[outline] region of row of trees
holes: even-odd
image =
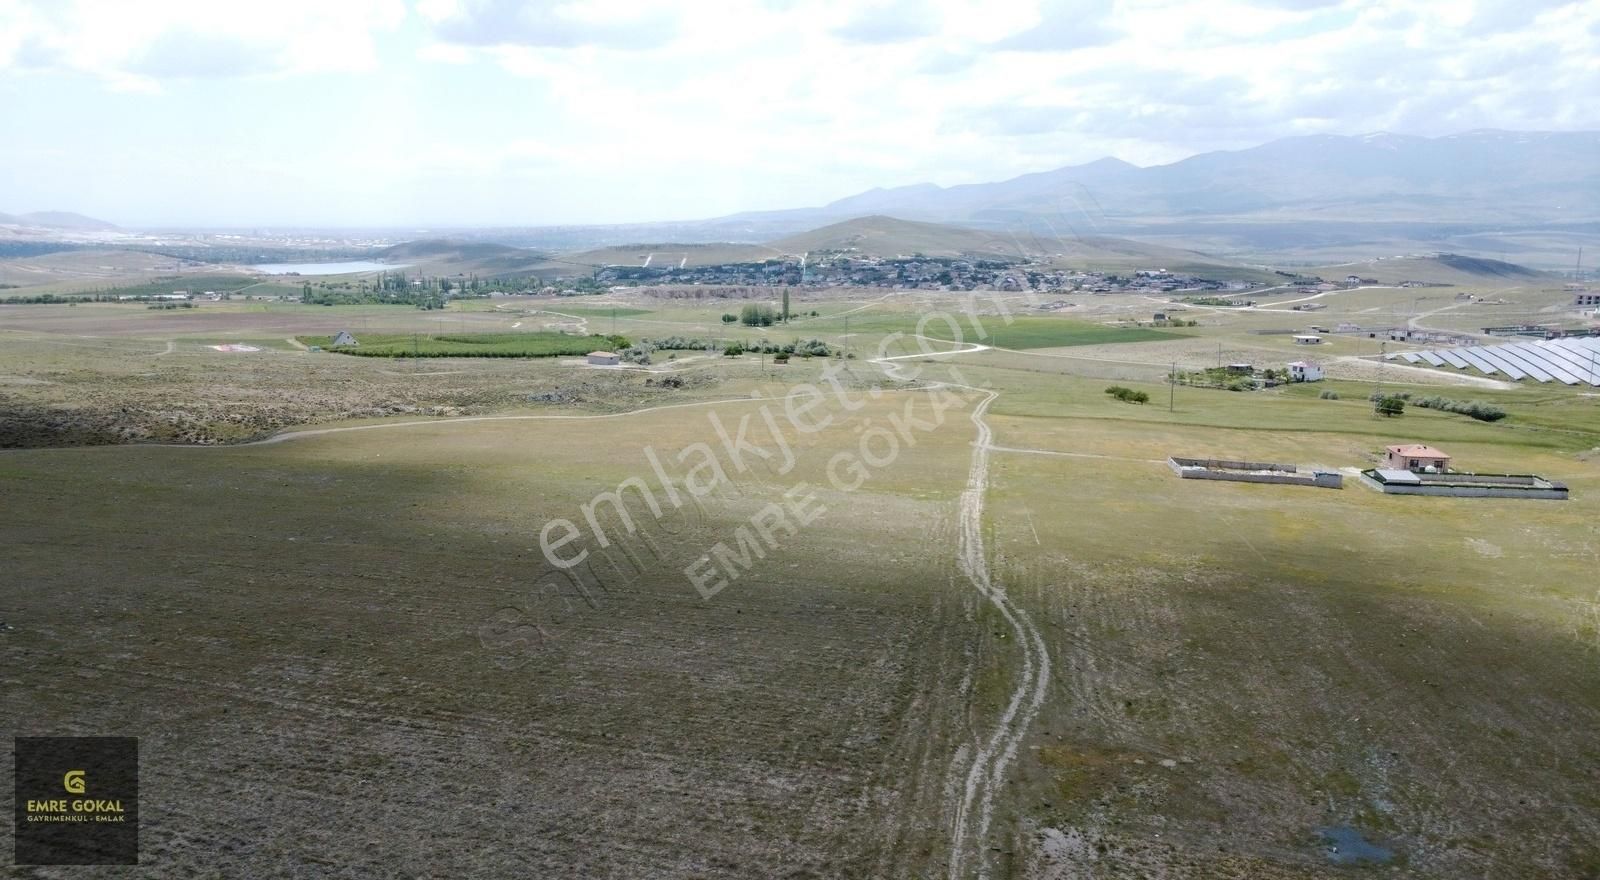
[[[1401,415],[1408,402],[1419,407],[1466,415],[1480,421],[1493,422],[1505,418],[1507,414],[1502,408],[1482,401],[1460,401],[1440,396],[1427,396],[1413,399],[1410,392],[1389,393],[1377,389],[1368,398],[1374,405],[1375,412],[1387,416]]]
[[[725,312],[721,317],[722,322],[729,324],[738,322],[747,326],[758,327],[770,326],[779,321],[786,322],[798,315],[789,310],[787,290],[783,296],[783,311],[776,311],[769,305],[758,303],[745,304],[737,315]],[[818,312],[814,310],[808,313],[812,317],[818,316]]]

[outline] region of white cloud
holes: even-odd
[[[427,136],[362,144],[359,160],[328,171],[325,154],[273,156],[274,167],[298,166],[304,180],[380,192],[386,179],[456,194],[442,199],[467,223],[511,199],[539,207],[532,221],[686,217],[743,209],[821,203],[872,186],[990,180],[1113,155],[1145,165],[1294,134],[1386,130],[1433,136],[1469,128],[1600,128],[1600,61],[1590,45],[1600,31],[1600,3],[1512,0],[1224,0],[1203,4],[1147,0],[751,0],[601,0],[513,3],[502,0],[414,0],[411,13],[396,0],[197,1],[140,3],[0,1],[0,77],[27,69],[28,89],[47,88],[63,72],[93,75],[114,89],[153,88],[173,80],[244,76],[237,99],[247,103],[266,91],[253,78],[369,69],[358,89],[389,118],[417,121]],[[239,144],[230,152],[246,158],[254,146]]]
[[[68,72],[95,75],[117,89],[155,89],[163,80],[265,74],[299,74],[372,70],[377,67],[376,33],[396,27],[407,15],[403,0],[275,0],[268,2],[193,0],[156,0],[137,4],[110,0],[72,0],[37,2],[11,1],[0,9],[0,68],[33,72]]]

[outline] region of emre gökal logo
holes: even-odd
[[[126,820],[126,812],[120,799],[46,799],[48,800],[27,800],[28,821],[78,821],[121,822]],[[63,776],[63,787],[69,794],[86,794],[86,774],[84,770],[68,770]]]
[[[125,737],[19,737],[14,740],[15,780],[14,863],[37,865],[138,864],[138,739]]]

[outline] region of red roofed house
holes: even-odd
[[[1403,444],[1386,446],[1385,467],[1390,469],[1420,471],[1431,467],[1440,471],[1448,470],[1450,459],[1448,454],[1429,446],[1418,444]]]

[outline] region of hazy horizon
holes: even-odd
[[[1440,4],[1245,0],[1199,8],[1132,0],[1042,3],[738,3],[679,11],[662,2],[611,6],[380,0],[323,4],[302,2],[267,4],[0,3],[0,91],[21,125],[7,142],[0,212],[75,211],[131,228],[448,228],[645,223],[818,205],[876,187],[987,182],[1112,156],[1144,167],[1297,135],[1385,132],[1433,137],[1486,128],[1558,131],[1600,129],[1600,111],[1580,97],[1600,92],[1600,72],[1584,62],[1600,30],[1600,7],[1576,2]]]

